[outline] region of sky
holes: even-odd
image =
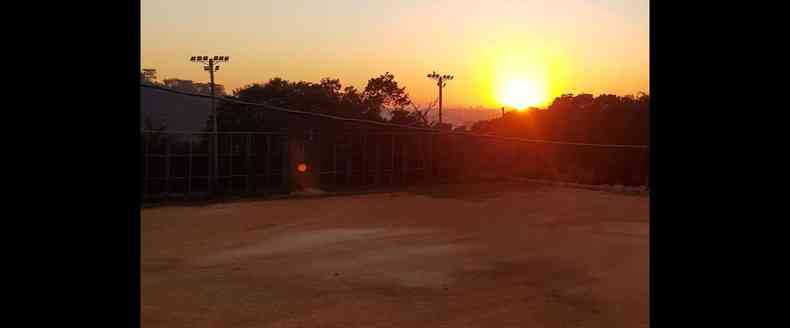
[[[479,1],[459,0],[419,1],[337,0],[331,1],[283,0],[141,0],[141,68],[155,68],[159,79],[178,78],[206,82],[209,76],[200,65],[188,61],[194,55],[231,56],[215,75],[215,80],[229,90],[278,77],[291,81],[318,81],[324,77],[339,78],[342,84],[363,89],[369,79],[390,71],[417,104],[429,103],[438,97],[437,84],[425,76],[432,72],[455,75],[443,90],[445,107],[545,105],[562,93],[606,93],[624,95],[649,91],[649,0],[569,0],[535,1],[495,0]]]

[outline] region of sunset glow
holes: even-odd
[[[177,0],[165,1],[141,0],[141,67],[157,69],[158,78],[178,78],[207,83],[207,73],[187,60],[194,54],[228,55],[231,59],[214,78],[229,91],[253,83],[279,77],[291,81],[317,82],[326,77],[339,78],[344,87],[350,85],[363,90],[368,80],[389,71],[417,104],[428,104],[439,98],[436,83],[424,77],[434,71],[456,76],[444,90],[444,108],[483,106],[487,108],[537,106],[547,105],[553,98],[565,93],[607,93],[623,95],[649,91],[648,1],[585,1],[581,0],[527,1],[493,0],[489,1],[455,0],[418,1],[410,0],[393,2],[352,0],[322,1],[229,0],[217,7],[214,2]]]
[[[546,97],[545,87],[539,83],[529,80],[514,80],[508,82],[501,94],[501,102],[505,105],[513,107],[518,110],[522,110],[530,106],[536,106],[545,101]]]

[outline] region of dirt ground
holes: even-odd
[[[423,191],[302,199],[248,201],[198,206],[172,206],[141,210],[142,327],[648,327],[648,306],[649,200],[647,196],[519,183],[490,183],[473,185],[448,185]]]

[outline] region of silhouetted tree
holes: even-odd
[[[339,105],[341,110],[339,114],[350,117],[361,118],[366,111],[366,107],[362,95],[354,86],[348,86],[343,89],[343,93],[340,97],[340,103]]]
[[[612,144],[636,144],[647,145],[649,141],[649,95],[642,93],[635,95],[617,96],[606,93],[595,97],[589,94],[564,94],[554,99],[547,109],[532,109],[522,112],[510,112],[503,117],[477,122],[471,126],[471,132],[534,139],[589,143]],[[645,150],[632,150],[624,148],[596,148],[574,147],[536,143],[526,145],[525,151],[534,155],[533,161],[543,163],[539,170],[531,172],[541,178],[568,179],[585,183],[630,184],[645,184],[649,168],[649,157]]]
[[[346,117],[369,119],[379,121],[385,121],[382,113],[394,118],[394,122],[400,122],[407,124],[423,120],[420,115],[408,111],[407,107],[411,102],[404,87],[399,87],[392,74],[388,72],[380,76],[369,80],[363,92],[359,92],[354,86],[343,87],[339,79],[329,78],[324,78],[318,83],[314,83],[302,81],[292,82],[276,77],[263,84],[256,83],[234,90],[233,95],[240,100],[257,103],[266,103],[294,110],[323,113]]]
[[[395,109],[390,112],[391,117],[390,119],[390,123],[413,126],[420,123],[419,119],[415,112],[411,112],[404,109]]]
[[[405,87],[399,87],[397,82],[394,79],[394,75],[388,72],[378,77],[369,80],[367,85],[362,94],[363,102],[368,109],[364,116],[369,119],[381,120],[381,114],[385,112],[390,114],[394,111],[404,111],[406,106],[412,103],[408,95],[405,91]]]

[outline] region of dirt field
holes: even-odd
[[[448,185],[429,191],[286,200],[253,201],[197,206],[160,207],[141,210],[142,248],[142,327],[648,327],[649,199],[645,196],[517,183],[510,184]]]

